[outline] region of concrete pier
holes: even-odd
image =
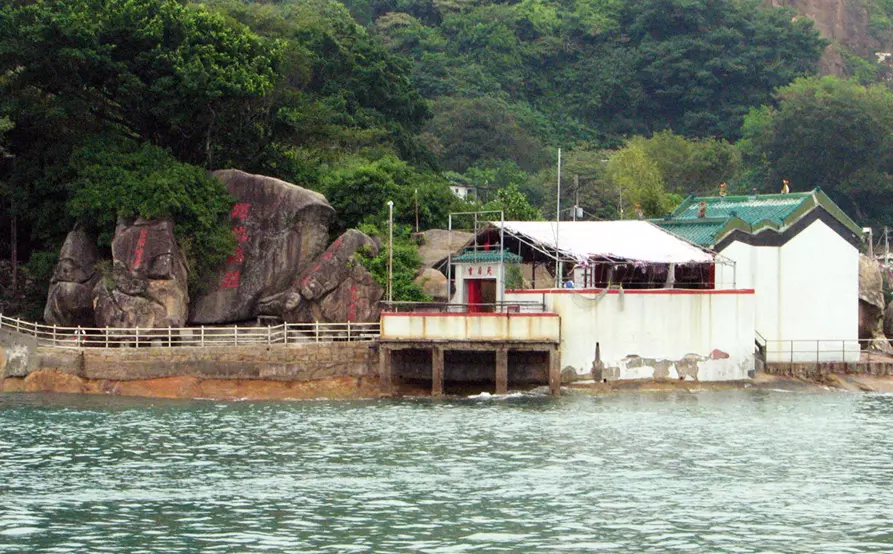
[[[515,342],[495,341],[418,341],[382,340],[379,344],[380,375],[382,389],[385,394],[392,394],[398,390],[402,372],[394,366],[413,366],[410,378],[416,381],[430,379],[432,396],[443,396],[448,372],[454,371],[453,384],[477,382],[493,382],[496,395],[508,393],[511,375],[518,375],[520,371],[529,384],[531,375],[538,375],[536,382],[549,386],[552,395],[558,395],[560,391],[560,355],[557,343],[534,341]],[[464,354],[472,354],[477,366],[473,368],[465,366],[458,368],[447,360],[450,355]],[[455,378],[455,371],[461,371],[469,379]],[[430,360],[430,372],[426,371],[427,360]]]

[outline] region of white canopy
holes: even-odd
[[[556,227],[555,221],[496,221],[491,224],[497,228],[504,224],[504,231],[551,253],[557,251],[562,255],[580,261],[596,257],[605,257],[610,259],[654,263],[714,263],[714,254],[685,241],[649,222],[638,220],[622,220],[618,221],[563,221]]]

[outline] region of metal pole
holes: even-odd
[[[451,212],[448,217],[448,246],[447,269],[447,304],[451,303],[452,297],[452,264],[451,260],[452,256],[452,219],[453,215]]]
[[[505,280],[506,276],[505,267],[505,260],[506,256],[504,242],[504,211],[500,211],[500,254],[501,258],[500,263],[500,282],[501,284],[499,292],[500,311],[504,309],[505,295]]]
[[[393,201],[388,201],[389,215],[389,247],[388,270],[388,300],[389,304],[393,302],[393,208],[394,204]]]
[[[561,150],[559,147],[558,152],[557,175],[557,192],[556,215],[556,228],[555,232],[556,248],[556,288],[560,288],[561,282],[562,265],[560,259],[559,249],[560,229],[560,210],[561,188]]]

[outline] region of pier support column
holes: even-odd
[[[549,360],[548,377],[550,392],[553,396],[558,396],[560,393],[560,353],[557,346],[556,346],[549,350]]]
[[[495,394],[506,394],[508,389],[508,351],[502,348],[496,350],[495,388]]]
[[[380,384],[381,392],[386,395],[390,396],[393,395],[392,370],[391,363],[391,350],[381,344],[379,346],[379,364]]]
[[[444,375],[444,349],[439,347],[434,347],[432,350],[432,387],[431,394],[436,397],[443,395]]]

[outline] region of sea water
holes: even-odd
[[[433,552],[893,552],[893,396],[735,390],[699,392],[632,392],[598,396],[578,395],[557,398],[535,395],[492,396],[439,400],[256,402],[180,401],[56,395],[0,394],[0,552]]]

